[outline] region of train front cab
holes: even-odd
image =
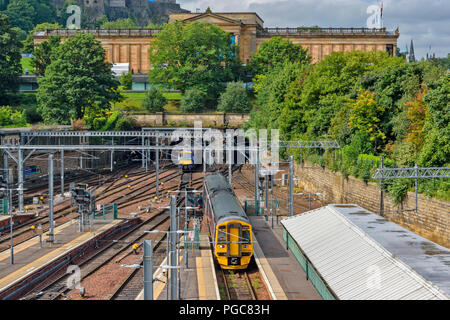
[[[194,155],[192,151],[181,151],[179,154],[179,166],[184,172],[188,172],[192,170],[194,167]]]
[[[235,220],[231,220],[218,224],[216,227],[215,242],[215,255],[220,266],[224,269],[244,269],[248,267],[253,253],[253,242],[251,225],[243,221]]]

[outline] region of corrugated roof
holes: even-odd
[[[450,299],[444,292],[430,281],[426,279],[409,265],[402,260],[381,244],[351,220],[349,216],[363,217],[371,216],[372,219],[384,220],[382,224],[371,224],[366,221],[369,227],[375,229],[382,225],[395,224],[355,205],[332,205],[281,220],[281,222],[313,265],[322,278],[337,297],[344,300],[357,299],[387,299],[392,300],[409,299],[413,300]],[[424,265],[425,254],[421,256],[421,252],[413,252],[417,260],[421,258]],[[431,270],[436,267],[437,260],[430,263],[426,269]],[[403,240],[398,240],[397,245],[401,246],[412,238]],[[407,234],[409,231],[398,226]],[[440,263],[441,267],[445,268],[445,263]],[[360,219],[361,224],[366,223]],[[379,236],[384,234],[378,232]]]

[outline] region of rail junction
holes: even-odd
[[[322,265],[302,239],[296,237],[294,219],[313,215],[325,204],[319,193],[308,198],[299,197],[309,193],[295,193],[294,157],[283,163],[271,156],[262,159],[262,152],[276,151],[271,141],[251,142],[248,137],[235,136],[231,139],[222,141],[222,153],[215,152],[212,138],[213,130],[202,128],[145,128],[141,131],[117,132],[26,131],[18,133],[15,138],[2,139],[0,148],[3,152],[0,223],[0,299],[31,300],[167,300],[279,300],[340,299],[339,291],[333,291],[333,281],[318,271]],[[244,270],[226,270],[219,266],[215,252],[216,240],[205,213],[204,176],[217,171],[225,177],[252,225],[253,256],[250,265]],[[447,283],[427,278],[428,272],[414,269],[409,277],[423,277],[424,298],[448,298]],[[281,141],[277,147],[297,152],[303,165],[302,150],[307,148],[340,149],[336,141]],[[191,171],[183,171],[172,157],[186,148],[199,153],[203,162]],[[90,211],[82,214],[72,192],[81,183],[90,197],[82,200]],[[394,174],[403,175],[399,170],[384,171],[382,167],[376,174],[387,180]],[[417,178],[417,172],[428,175],[427,167],[405,173]],[[266,168],[267,161],[279,164],[279,169],[275,171]],[[450,251],[439,247],[441,257],[450,259]],[[245,158],[245,163],[234,164],[238,156]],[[195,195],[203,199],[201,204],[193,203]],[[245,143],[238,146],[237,141],[242,138]]]

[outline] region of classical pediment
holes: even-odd
[[[212,13],[205,13],[194,17],[183,20],[185,22],[208,22],[212,24],[226,24],[241,25],[242,23],[241,21],[237,20],[235,20],[222,16]]]

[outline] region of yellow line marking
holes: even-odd
[[[33,246],[39,244],[39,238],[40,237],[36,236],[31,239],[16,246],[14,246],[14,254],[16,254]],[[69,227],[72,223],[72,221],[70,221],[54,229],[54,235],[56,235],[62,232],[65,228]],[[10,249],[8,249],[0,253],[0,261],[11,258],[10,257]],[[42,235],[43,237],[48,235],[48,231]]]
[[[2,291],[14,283],[15,283],[25,277],[29,274],[31,269],[37,269],[41,267],[67,253],[68,249],[73,246],[73,243],[76,243],[80,245],[84,242],[91,239],[94,236],[115,225],[116,223],[104,225],[95,232],[88,232],[56,249],[29,264],[28,264],[14,272],[5,277],[0,280],[0,291]]]
[[[197,274],[198,288],[199,296],[199,300],[206,300],[206,291],[204,278],[203,265],[203,261],[202,257],[196,257]]]

